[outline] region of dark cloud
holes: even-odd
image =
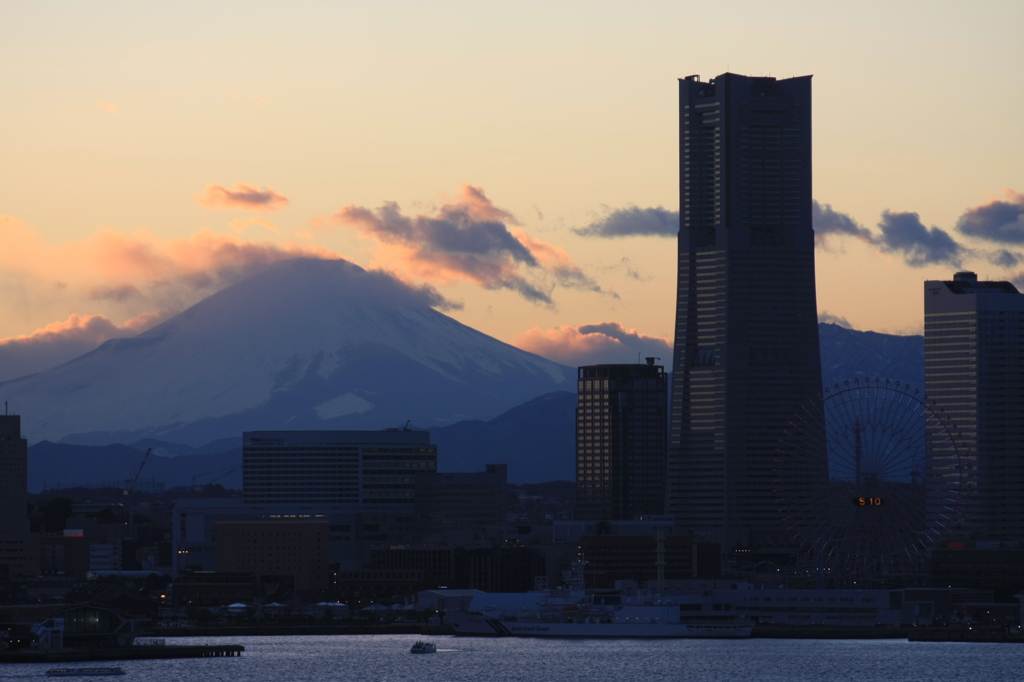
[[[607,215],[585,227],[573,229],[573,232],[582,236],[593,237],[656,236],[663,237],[677,237],[680,227],[679,213],[659,207],[653,208],[642,208],[634,206],[612,211]]]
[[[849,215],[835,210],[831,205],[813,201],[812,218],[816,241],[819,247],[827,250],[829,237],[855,237],[884,251],[901,255],[909,266],[920,267],[934,263],[945,263],[958,266],[963,259],[973,256],[982,257],[1000,267],[1013,267],[1024,260],[1024,255],[1005,250],[986,253],[972,250],[959,242],[948,232],[940,228],[923,226],[917,213],[884,211],[880,224],[881,236],[859,223]],[[958,221],[957,229],[964,234],[1002,243],[1024,243],[1024,194],[1007,191],[1008,199],[969,209]],[[590,237],[656,236],[675,237],[679,228],[679,214],[662,208],[641,208],[632,206],[614,211],[585,227],[572,230],[577,234]],[[637,273],[627,265],[627,275],[637,279]]]
[[[461,207],[446,206],[437,218],[418,217],[411,233],[429,248],[438,253],[457,254],[473,257],[509,256],[512,260],[534,267],[538,265],[536,258],[508,229],[501,221],[475,221],[468,211]],[[387,208],[393,218],[411,225],[412,221],[402,218],[398,213],[396,204],[390,204]]]
[[[462,207],[445,206],[437,217],[403,215],[398,203],[388,202],[375,211],[353,206],[342,208],[334,217],[337,222],[358,227],[363,234],[387,244],[395,244],[411,248],[416,262],[434,264],[492,289],[505,288],[515,291],[531,301],[552,303],[549,293],[519,274],[519,265],[535,269],[538,265],[537,258],[500,222],[476,220]]]
[[[679,231],[679,213],[661,208],[641,208],[633,206],[613,211],[601,219],[583,228],[573,229],[575,233],[584,236],[609,237],[634,236],[652,236],[675,237]],[[822,242],[825,235],[831,234],[853,236],[874,243],[873,233],[849,216],[834,210],[830,205],[814,201],[813,206],[813,223],[816,234]]]
[[[961,234],[993,242],[1005,244],[1024,244],[1024,194],[1007,190],[1007,201],[995,200],[986,204],[968,209],[958,220],[956,228]]]
[[[953,235],[937,227],[926,228],[917,213],[885,211],[879,224],[883,235],[874,241],[883,251],[901,254],[909,266],[916,267],[939,263],[944,263],[959,267],[964,259],[973,258],[983,259],[1000,268],[1015,267],[1024,261],[1024,254],[1006,249],[990,251],[971,247],[957,241]],[[1007,190],[1008,201],[995,201],[969,209],[958,219],[956,230],[965,236],[1006,244],[1024,243],[1024,195]]]
[[[1024,255],[1003,249],[988,254],[988,260],[995,265],[1004,268],[1010,268],[1015,267],[1024,261]]]
[[[399,280],[392,274],[382,270],[371,270],[362,272],[358,285],[359,292],[373,293],[373,300],[390,299],[400,303],[426,306],[446,311],[460,310],[464,307],[462,302],[450,300],[444,296],[434,287],[426,284],[417,286]]]
[[[927,228],[921,221],[918,213],[884,211],[879,226],[883,234],[878,241],[883,251],[902,255],[906,263],[913,267],[921,267],[932,264],[943,263],[959,266],[961,259],[968,253],[950,234],[938,227]]]
[[[400,247],[387,252],[387,260],[422,278],[439,281],[464,278],[488,289],[510,289],[531,301],[552,304],[551,293],[555,285],[601,292],[601,287],[582,271],[562,249],[534,238],[515,226],[515,219],[510,213],[494,206],[481,188],[463,184],[458,200],[443,206],[433,215],[404,215],[397,203],[387,202],[375,210],[350,205],[342,208],[326,222],[352,227],[383,244]]]
[[[613,211],[603,218],[583,228],[574,229],[575,233],[585,236],[614,237],[639,235],[673,237],[677,235],[679,230],[679,213],[660,208],[641,208],[634,206]],[[873,243],[874,239],[872,233],[849,216],[834,210],[831,206],[813,201],[813,223],[816,235],[821,238],[829,234],[845,235],[857,237]]]
[[[813,200],[812,211],[813,226],[817,240],[823,243],[827,235],[839,235],[856,237],[875,244],[875,239],[871,231],[858,223],[849,215],[835,211],[829,204],[823,204]]]

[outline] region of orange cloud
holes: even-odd
[[[396,202],[387,202],[375,210],[353,205],[344,206],[334,215],[313,220],[312,229],[325,229],[337,225],[357,230],[363,236],[376,241],[375,263],[394,269],[396,264],[403,272],[434,283],[446,283],[459,280],[468,281],[488,289],[509,289],[532,301],[551,304],[551,292],[556,285],[600,292],[601,288],[575,264],[565,250],[532,237],[519,227],[508,227],[516,223],[512,214],[494,205],[481,188],[462,184],[456,199],[445,204],[432,215],[404,215]]]
[[[668,339],[641,334],[634,329],[628,329],[618,322],[605,322],[597,324],[582,325],[578,327],[566,326],[545,330],[533,328],[516,338],[513,343],[521,349],[538,354],[556,362],[572,366],[618,363],[626,364],[640,361],[639,358],[656,357],[667,367],[671,366],[672,349]]]
[[[93,298],[124,300],[132,295],[129,286],[139,289],[156,284],[163,286],[179,280],[197,282],[205,278],[213,280],[281,260],[301,257],[338,258],[339,254],[317,245],[246,240],[241,235],[216,233],[208,228],[186,237],[159,239],[144,229],[128,234],[102,228],[87,239],[56,244],[46,241],[37,231],[12,216],[0,216],[0,268],[9,272],[79,287],[93,292]]]
[[[503,209],[496,207],[486,195],[484,189],[465,183],[459,183],[458,198],[445,206],[460,207],[466,211],[473,220],[480,221],[496,221],[518,225],[518,222],[511,213]]]
[[[17,378],[42,371],[71,360],[94,349],[106,341],[115,338],[131,337],[154,326],[168,317],[168,312],[139,315],[120,326],[103,315],[71,315],[66,320],[49,324],[26,335],[0,339],[0,381]]]
[[[49,342],[54,340],[72,338],[81,339],[98,344],[110,338],[121,330],[112,322],[102,315],[90,315],[82,316],[74,314],[64,321],[51,323],[29,334],[12,337],[5,339],[0,339],[0,346],[33,341]]]
[[[117,113],[119,108],[118,104],[114,103],[106,102],[101,102],[97,101],[95,104],[96,108],[106,111],[110,113]]]
[[[277,261],[301,257],[335,259],[341,254],[310,244],[247,240],[236,234],[218,234],[207,228],[188,237],[161,240],[145,230],[127,234],[104,229],[81,241],[51,243],[26,224],[9,216],[0,216],[0,274],[11,279],[24,294],[19,300],[23,309],[38,309],[43,305],[66,314],[84,305],[120,319],[157,310],[179,311],[218,290],[240,280]]]
[[[243,241],[239,236],[215,233],[208,228],[188,237],[160,241],[145,232],[128,235],[104,229],[82,245],[80,251],[87,261],[104,280],[112,280],[165,285],[168,281],[181,280],[203,287],[226,276],[236,279],[235,273],[243,275],[254,268],[281,260],[299,257],[338,258],[337,254],[326,249],[312,245],[280,245],[270,242]]]
[[[230,190],[218,184],[207,185],[203,193],[194,195],[195,200],[202,206],[209,209],[237,209],[251,211],[273,211],[283,208],[289,204],[287,197],[276,192],[270,186],[262,189],[242,183],[236,183],[235,187]]]
[[[73,314],[63,321],[51,323],[29,334],[0,339],[0,382],[36,373],[64,363],[93,350],[110,339],[132,337],[157,325],[173,315],[175,311],[163,310],[138,315],[119,325],[103,315],[81,315]]]

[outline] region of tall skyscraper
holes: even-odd
[[[28,501],[27,480],[27,440],[21,436],[21,419],[19,415],[0,415],[0,580],[38,573],[38,560],[34,571],[29,559],[30,540],[27,505]]]
[[[937,404],[959,432],[960,460],[965,470],[965,483],[960,506],[964,529],[979,539],[1024,542],[1024,297],[1010,282],[978,281],[976,273],[960,272],[950,281],[925,281],[925,390],[930,399]],[[931,466],[941,468],[943,462],[933,462],[929,452]]]
[[[780,446],[792,417],[822,390],[815,287],[811,155],[811,76],[780,79],[725,73],[704,83],[695,75],[680,80],[680,168],[681,222],[678,246],[678,283],[668,473],[668,509],[682,526],[722,542],[724,547],[781,541],[787,523],[779,501]]]
[[[577,483],[576,515],[577,520],[629,520],[638,516],[664,513],[667,400],[667,377],[663,366],[653,364],[656,358],[647,358],[647,364],[620,364],[587,366],[578,368],[578,401],[576,421]]]

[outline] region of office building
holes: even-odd
[[[243,433],[243,497],[246,504],[327,505],[357,505],[364,508],[376,505],[415,504],[416,476],[436,473],[436,446],[431,444],[428,432],[416,431],[382,430],[378,431],[256,431]]]
[[[821,392],[812,223],[811,76],[781,79],[724,74],[703,83],[696,75],[680,80],[680,191],[681,221],[678,245],[678,281],[669,446],[667,513],[674,515],[681,527],[723,544],[723,548],[787,543],[787,519],[780,503],[780,477],[787,476],[786,467],[800,466],[779,449],[793,416]]]
[[[217,522],[215,526],[215,568],[218,573],[249,573],[261,576],[287,576],[292,579],[296,596],[307,597],[324,594],[328,587],[328,539],[329,523],[327,517],[308,517],[304,518],[274,518],[228,519]]]
[[[229,519],[256,520],[327,518],[327,561],[347,571],[362,568],[368,560],[370,547],[379,544],[407,544],[421,540],[431,523],[430,492],[436,488],[436,446],[430,444],[428,432],[386,430],[378,431],[268,431],[243,433],[243,499],[179,499],[172,512],[173,573],[213,570],[216,560],[216,524]]]
[[[38,560],[30,561],[31,554],[36,551],[36,546],[32,544],[33,536],[29,534],[27,478],[27,463],[28,453],[27,440],[21,436],[21,419],[19,415],[0,414],[0,581],[38,573]]]
[[[580,520],[624,520],[664,513],[665,469],[667,446],[667,377],[663,366],[653,364],[656,358],[648,358],[646,364],[620,364],[587,366],[578,368],[578,403],[576,413],[577,496],[575,517]]]
[[[972,272],[960,272],[950,281],[925,281],[925,392],[943,412],[958,434],[959,457],[964,479],[959,508],[964,534],[973,539],[1015,543],[1024,541],[1024,297],[1010,282],[980,281]],[[937,461],[945,455],[929,449],[929,468],[955,476],[959,472],[950,469],[948,460]],[[928,445],[933,448],[933,439],[929,433]]]
[[[507,522],[508,501],[507,464],[487,464],[483,472],[445,473],[419,477],[426,488],[422,494],[427,507],[432,531],[441,531],[449,529],[462,529],[471,530],[503,525]]]

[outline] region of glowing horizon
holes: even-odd
[[[148,327],[245,275],[247,268],[291,256],[339,257],[439,291],[454,318],[496,338],[557,357],[634,348],[672,338],[676,243],[665,231],[678,207],[677,77],[730,72],[780,76],[814,74],[814,194],[820,208],[817,280],[819,318],[888,333],[921,333],[923,282],[970,268],[984,278],[1024,281],[1024,183],[1022,179],[1024,87],[1015,72],[1024,55],[1016,29],[1024,19],[1020,3],[905,3],[851,12],[800,2],[718,9],[658,4],[635,8],[577,3],[490,8],[459,2],[366,7],[311,3],[285,9],[233,3],[155,7],[113,1],[90,6],[11,4],[0,9],[6,102],[0,120],[9,134],[0,163],[0,286],[0,348],[65,334],[79,344]]]

